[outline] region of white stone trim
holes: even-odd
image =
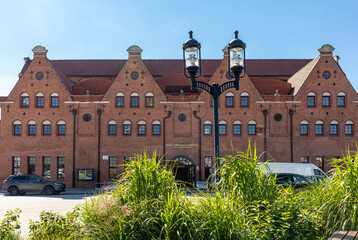
[[[57,125],[65,125],[66,124],[65,121],[61,120],[60,119],[57,123]]]
[[[132,94],[129,96],[134,97],[138,96],[139,98],[139,94],[136,92],[132,92],[134,93],[130,93]]]
[[[204,121],[204,125],[211,125],[213,123],[211,121],[207,120],[208,121]]]
[[[154,125],[160,125],[162,123],[160,121],[156,120],[151,123]]]
[[[44,94],[40,92],[41,93],[38,93],[34,96],[39,97],[44,97]]]
[[[115,95],[118,96],[123,96],[125,95],[121,92],[119,92]]]
[[[238,120],[237,120],[232,123],[235,125],[241,125],[241,122]]]
[[[309,124],[308,121],[304,120],[300,122],[301,126],[302,124],[307,125]]]
[[[116,125],[118,123],[114,120],[111,120],[107,123],[110,125]]]
[[[142,120],[140,120],[140,122],[139,120],[137,124],[140,125],[138,124],[142,125],[146,125],[146,122]]]
[[[247,123],[250,125],[256,125],[256,122],[252,120]]]
[[[126,119],[123,123],[123,125],[128,124],[126,125],[131,125],[132,124],[131,121],[127,120]]]
[[[147,97],[153,96],[152,97],[155,95],[151,92],[149,92],[144,95]]]
[[[46,120],[41,123],[44,125],[46,124],[49,125],[52,123],[48,120]]]

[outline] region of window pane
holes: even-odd
[[[219,127],[219,135],[226,135],[226,125],[224,124],[220,124]]]
[[[160,135],[161,134],[160,131],[161,130],[160,125],[153,125],[153,135]]]
[[[246,96],[241,96],[241,107],[248,107],[248,97]]]
[[[47,179],[50,179],[51,177],[50,165],[51,161],[50,157],[44,157],[43,160],[43,177]]]
[[[138,134],[141,135],[145,135],[146,133],[146,125],[141,125],[143,124],[139,125],[138,126]]]
[[[234,97],[232,96],[227,96],[226,99],[226,107],[233,107],[233,103]]]
[[[36,125],[28,125],[29,129],[29,135],[36,135]]]
[[[154,98],[151,96],[147,96],[146,99],[146,107],[153,107],[154,103]]]
[[[16,125],[18,124],[14,125],[14,135],[21,135],[21,130],[22,126],[20,125]]]
[[[123,134],[126,135],[131,135],[131,125],[123,125]]]
[[[43,126],[43,135],[51,135],[51,125],[46,125],[48,124],[44,125]]]
[[[337,99],[337,106],[340,107],[344,107],[345,105],[345,96],[338,96]]]
[[[315,96],[308,96],[307,99],[307,106],[310,107],[314,107],[315,105]]]
[[[57,178],[60,179],[64,179],[65,177],[65,158],[63,157],[58,157],[57,160]]]
[[[233,127],[233,134],[236,135],[240,135],[241,133],[241,125],[239,124],[235,124]]]
[[[13,157],[13,175],[17,175],[20,174],[20,157]]]
[[[110,124],[109,127],[109,135],[116,135],[117,134],[117,130],[116,132],[117,128],[117,125],[113,124]]]
[[[345,127],[345,134],[348,135],[352,135],[353,131],[353,125],[349,124],[346,124]]]
[[[304,124],[301,124],[300,127],[300,134],[303,135],[307,135],[308,133],[308,125]]]
[[[51,97],[51,107],[58,107],[59,105],[59,98],[57,97]]]
[[[28,157],[28,174],[35,174],[35,157]]]
[[[330,134],[333,135],[337,135],[338,133],[338,125],[334,124],[331,124],[330,127]]]
[[[309,161],[309,156],[301,156],[301,162],[304,163],[308,163]]]
[[[132,96],[131,99],[131,106],[134,107],[138,107],[139,105],[139,97],[135,96]]]
[[[124,97],[122,96],[117,96],[116,99],[116,106],[119,107],[123,107],[124,105]]]
[[[322,104],[325,108],[326,107],[330,106],[330,97],[328,96],[323,96],[322,100]]]
[[[29,97],[22,97],[22,107],[29,107]]]
[[[58,127],[58,135],[65,135],[65,125],[61,124],[59,124]]]
[[[251,123],[248,127],[248,134],[251,135],[255,135],[256,133],[256,125],[251,125]]]
[[[44,105],[44,97],[40,96],[42,97],[36,97],[36,106],[39,107],[43,107]]]
[[[323,133],[323,125],[318,124],[316,125],[315,126],[315,134],[318,135],[322,135]]]
[[[208,124],[207,124],[205,125],[204,126],[204,135],[211,135],[212,133],[212,125]]]

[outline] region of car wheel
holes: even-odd
[[[44,189],[44,193],[47,195],[54,195],[55,193],[55,189],[51,186],[46,186]]]
[[[15,196],[19,194],[19,189],[15,186],[11,186],[10,188],[9,186],[8,192],[11,196]]]

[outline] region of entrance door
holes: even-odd
[[[186,183],[190,185],[194,183],[195,178],[194,173],[195,165],[191,159],[189,158],[191,157],[183,156],[177,156],[172,159],[173,167],[173,172],[175,176],[175,179]]]

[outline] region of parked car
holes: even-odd
[[[297,174],[305,176],[316,176],[328,178],[328,176],[319,168],[314,164],[310,163],[293,163],[273,162],[269,162],[265,163],[259,162],[261,168],[265,167],[263,170],[264,173],[290,173]]]
[[[279,173],[277,174],[276,175],[276,184],[290,185],[295,189],[303,188],[312,185],[310,181],[305,177],[302,175],[291,173]]]
[[[48,195],[58,194],[66,190],[66,185],[61,183],[47,180],[39,176],[31,174],[23,174],[19,175],[11,175],[5,180],[3,182],[2,190],[8,193],[13,196],[19,195],[23,195],[28,192],[39,192],[44,193]]]

